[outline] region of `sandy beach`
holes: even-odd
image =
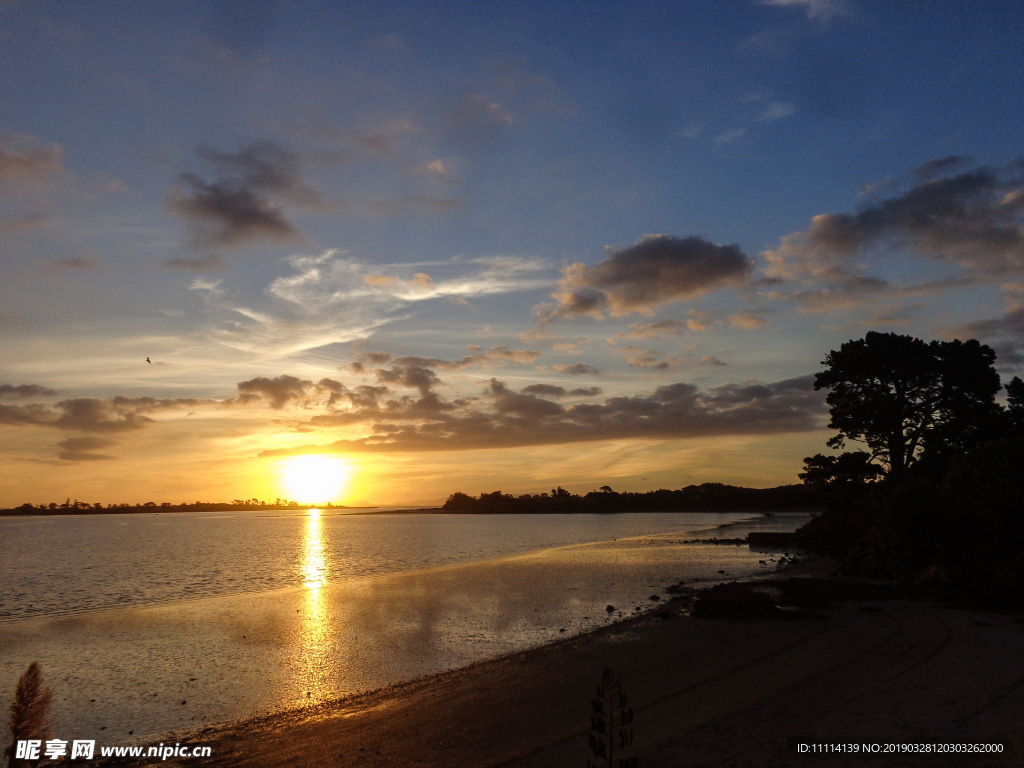
[[[836,604],[801,620],[716,620],[685,617],[681,600],[664,605],[671,618],[649,614],[536,649],[371,693],[219,728],[180,735],[183,743],[210,745],[213,756],[202,760],[167,760],[166,765],[259,766],[496,766],[541,767],[585,766],[591,756],[587,740],[591,697],[606,664],[619,673],[635,715],[633,753],[642,767],[747,766],[955,766],[1020,765],[1017,740],[1024,697],[1024,625],[1013,618],[898,600]],[[790,744],[795,738],[809,743],[948,744],[1002,743],[1002,755],[799,755]]]

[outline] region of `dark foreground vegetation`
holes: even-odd
[[[480,494],[479,499],[458,491],[450,496],[442,508],[447,512],[477,514],[498,514],[521,513],[531,514],[600,513],[661,511],[772,511],[813,509],[822,507],[824,496],[819,488],[806,485],[789,485],[766,489],[745,488],[717,483],[706,483],[675,490],[662,489],[641,493],[619,493],[606,486],[583,495],[573,494],[560,487],[548,493],[515,496],[498,491]]]
[[[886,580],[919,593],[990,608],[1024,611],[1024,383],[1016,377],[1006,386],[1007,405],[995,402],[1001,388],[993,350],[975,341],[930,342],[894,334],[868,333],[863,340],[848,342],[822,362],[828,368],[817,375],[816,388],[829,390],[830,427],[838,431],[828,444],[837,449],[854,442],[864,447],[860,452],[808,457],[802,479],[823,492],[827,509],[797,533],[804,547],[840,560],[846,574]]]
[[[350,508],[328,502],[324,504],[302,504],[284,499],[277,499],[273,502],[267,502],[254,498],[245,500],[236,499],[230,502],[201,502],[174,504],[167,502],[149,502],[133,504],[123,503],[112,504],[90,503],[67,499],[63,504],[54,502],[36,505],[26,503],[12,509],[0,509],[0,516],[23,515],[71,515],[94,514],[117,514],[167,512],[247,511],[269,510],[346,509]]]

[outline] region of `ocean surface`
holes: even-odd
[[[740,547],[691,542],[693,538],[741,537],[751,530],[792,531],[808,519],[806,514],[639,513],[606,515],[503,515],[349,514],[333,511],[277,511],[0,518],[0,691],[11,691],[18,676],[33,659],[40,662],[55,699],[55,732],[58,738],[95,738],[109,745],[137,743],[157,735],[325,701],[465,665],[582,632],[658,605],[652,597],[680,579],[708,583],[752,576],[774,568],[773,556]]]

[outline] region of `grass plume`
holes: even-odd
[[[52,736],[49,727],[49,713],[52,697],[51,689],[43,685],[42,671],[39,662],[33,661],[19,679],[10,707],[10,718],[8,723],[11,733],[12,741],[5,753],[8,768],[13,768],[17,765],[32,765],[40,761],[15,760],[15,745],[20,740],[36,739],[44,740]]]

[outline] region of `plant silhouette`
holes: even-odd
[[[592,701],[592,712],[590,720],[589,746],[598,762],[587,761],[588,768],[637,768],[637,757],[622,757],[620,753],[633,743],[633,710],[629,707],[627,696],[622,689],[620,676],[615,675],[611,667],[605,667],[601,680],[597,688],[596,696]]]
[[[19,740],[45,740],[51,736],[49,729],[49,711],[52,696],[51,689],[43,685],[41,666],[34,660],[19,679],[16,687],[15,694],[10,706],[10,716],[9,725],[12,741],[5,753],[8,767],[38,765],[40,760],[31,760],[15,759],[15,746]]]

